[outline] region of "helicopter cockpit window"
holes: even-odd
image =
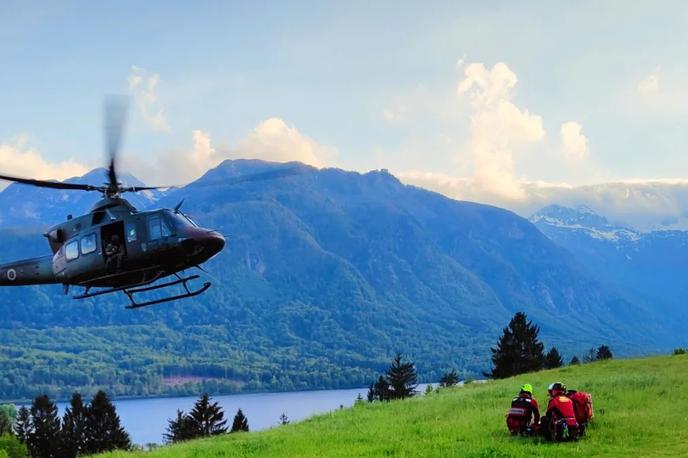
[[[150,240],[156,240],[171,235],[171,231],[167,225],[160,216],[152,216],[149,220],[149,232]]]
[[[75,241],[70,242],[65,245],[65,254],[66,258],[68,261],[77,259],[79,256],[79,244],[78,240],[73,240]]]
[[[81,253],[84,255],[92,253],[96,251],[96,234],[91,234],[84,236],[81,240]]]
[[[177,229],[181,229],[185,227],[198,227],[198,225],[186,215],[180,212],[180,213],[165,212],[166,220],[171,223],[172,226]]]

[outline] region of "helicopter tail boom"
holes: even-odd
[[[58,283],[53,272],[52,261],[52,256],[42,256],[44,257],[33,258],[0,265],[0,286],[15,286],[26,285],[49,284]]]

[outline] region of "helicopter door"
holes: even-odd
[[[127,251],[125,241],[124,225],[122,220],[114,223],[106,225],[101,228],[101,240],[103,257],[108,272],[112,273],[119,271],[122,267],[127,255]]]

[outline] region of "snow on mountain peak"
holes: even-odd
[[[640,239],[640,233],[633,229],[613,224],[608,219],[603,216],[598,214],[588,206],[582,205],[574,208],[557,205],[549,205],[532,215],[529,220],[537,226],[546,226],[578,231],[586,233],[590,237],[602,240],[615,241],[634,241]]]

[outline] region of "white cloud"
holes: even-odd
[[[134,97],[136,104],[146,124],[155,131],[166,132],[170,130],[163,108],[159,102],[157,90],[160,82],[160,76],[157,74],[150,75],[145,69],[136,66],[132,66],[128,81],[128,86],[130,94]]]
[[[254,158],[278,162],[297,161],[322,168],[325,163],[333,158],[335,154],[334,150],[323,146],[301,133],[294,127],[288,126],[282,119],[273,117],[261,122],[258,126],[243,139],[232,152],[232,157],[249,158]]]
[[[564,153],[567,159],[574,161],[581,161],[589,158],[588,139],[581,133],[582,127],[579,123],[572,121],[562,123],[560,130],[561,140]]]
[[[541,117],[518,107],[512,102],[512,92],[518,81],[516,74],[505,64],[500,62],[488,69],[481,63],[472,63],[467,66],[464,73],[465,77],[458,84],[457,91],[460,96],[468,98],[472,109],[470,137],[468,143],[468,148],[474,162],[474,184],[484,195],[491,195],[500,199],[517,200],[527,197],[514,171],[514,156],[522,147],[539,142],[546,136]]]
[[[659,90],[659,78],[658,74],[650,74],[645,78],[638,83],[637,88],[638,92],[643,95],[656,94]]]
[[[404,106],[399,106],[394,108],[385,108],[383,111],[383,117],[386,122],[391,124],[392,123],[403,121],[407,119],[407,108]]]
[[[507,208],[527,218],[547,205],[556,204],[572,207],[583,205],[606,217],[612,222],[644,231],[657,230],[688,230],[688,179],[638,179],[581,186],[575,186],[565,183],[555,183],[539,181],[523,181],[519,183],[525,197],[517,201],[492,196],[488,201],[485,194],[475,187],[470,178],[458,178],[447,174],[416,171],[408,171],[396,174],[403,182],[435,191],[455,199],[488,203]]]
[[[25,136],[21,136],[9,143],[0,144],[0,164],[2,164],[2,173],[7,175],[47,180],[61,180],[85,174],[88,170],[84,165],[72,160],[68,160],[55,163],[49,162],[44,159],[39,151],[29,145],[28,140]],[[11,183],[0,180],[0,189],[3,189]]]
[[[201,130],[193,130],[191,136],[192,144],[190,149],[176,149],[163,152],[152,161],[145,161],[137,157],[125,156],[124,165],[126,169],[138,171],[148,184],[165,185],[183,185],[198,178],[208,170],[226,159],[252,158],[278,162],[298,161],[321,168],[335,155],[335,151],[319,144],[278,118],[270,118],[260,123],[232,148],[214,144],[209,133]]]

